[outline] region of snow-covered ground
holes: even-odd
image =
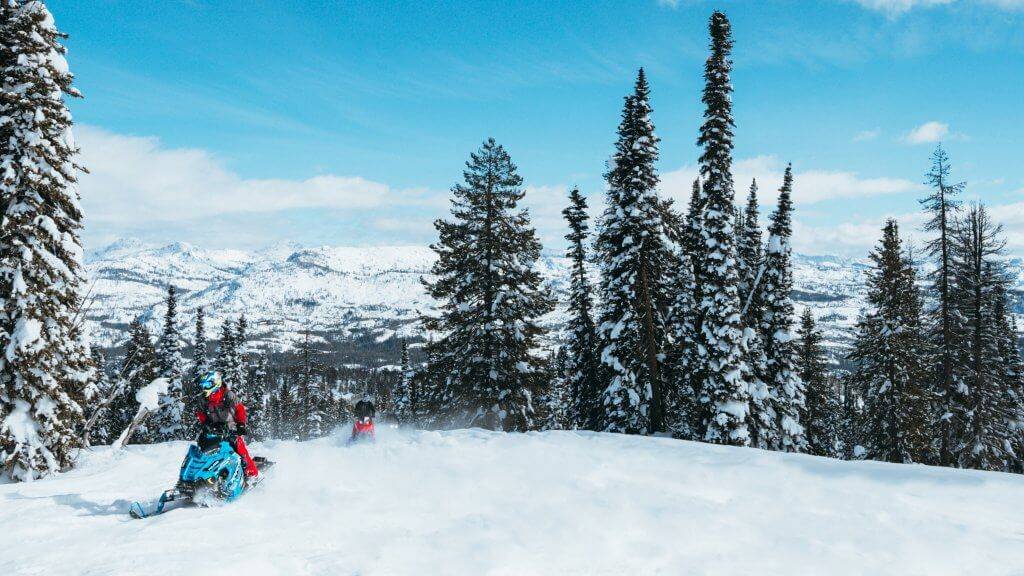
[[[408,432],[381,429],[378,444],[345,447],[341,436],[307,443],[269,442],[254,449],[278,461],[272,476],[256,491],[222,508],[184,508],[142,521],[127,517],[130,500],[154,497],[174,479],[186,443],[129,448],[118,454],[102,448],[85,455],[82,467],[35,484],[0,484],[0,572],[5,575],[308,575],[531,575],[535,574],[578,575],[823,575],[997,575],[1024,574],[1024,476],[873,463],[856,463],[650,438],[566,432],[513,435],[480,431]]]

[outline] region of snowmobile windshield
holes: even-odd
[[[225,440],[223,436],[220,434],[212,432],[206,432],[201,434],[198,440],[198,444],[200,448],[204,453],[215,452],[220,449],[221,442]]]

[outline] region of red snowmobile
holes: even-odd
[[[351,436],[349,440],[349,444],[365,440],[375,441],[375,432],[373,419],[375,415],[375,410],[373,404],[369,400],[363,399],[355,405],[355,415],[356,419],[353,425]]]

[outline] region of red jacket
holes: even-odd
[[[208,398],[205,409],[197,412],[197,418],[201,424],[205,424],[209,421],[216,423],[245,425],[247,421],[247,414],[244,406],[233,393],[223,386]]]

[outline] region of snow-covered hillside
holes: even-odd
[[[133,240],[123,240],[87,255],[86,269],[91,279],[89,314],[95,337],[108,344],[123,338],[122,328],[136,316],[144,315],[155,329],[163,312],[162,302],[168,282],[181,289],[182,324],[188,323],[196,306],[206,306],[213,336],[220,318],[245,312],[256,335],[286,344],[295,341],[302,329],[343,334],[368,333],[382,339],[395,334],[414,334],[414,319],[432,306],[419,279],[428,275],[435,256],[426,246],[382,247],[326,247],[308,248],[287,244],[253,252],[203,249],[183,243],[152,247]],[[844,342],[863,305],[864,263],[844,258],[798,256],[794,257],[795,293],[799,313],[804,305],[812,306],[833,345]],[[544,276],[561,296],[567,285],[567,259],[547,254],[539,264]],[[566,319],[562,306],[544,320],[546,325],[558,328]]]
[[[155,496],[174,480],[186,443],[131,447],[119,454],[102,448],[86,455],[80,469],[35,483],[0,485],[0,528],[6,548],[1,554],[4,576],[101,574],[314,575],[679,575],[1010,575],[1024,572],[1024,476],[865,462],[851,462],[653,438],[570,432],[507,434],[480,431],[410,432],[383,429],[378,444],[345,447],[341,436],[306,443],[272,442],[254,449],[278,461],[273,473],[260,489],[220,508],[181,508],[147,520],[131,520],[126,513],[131,500]]]

